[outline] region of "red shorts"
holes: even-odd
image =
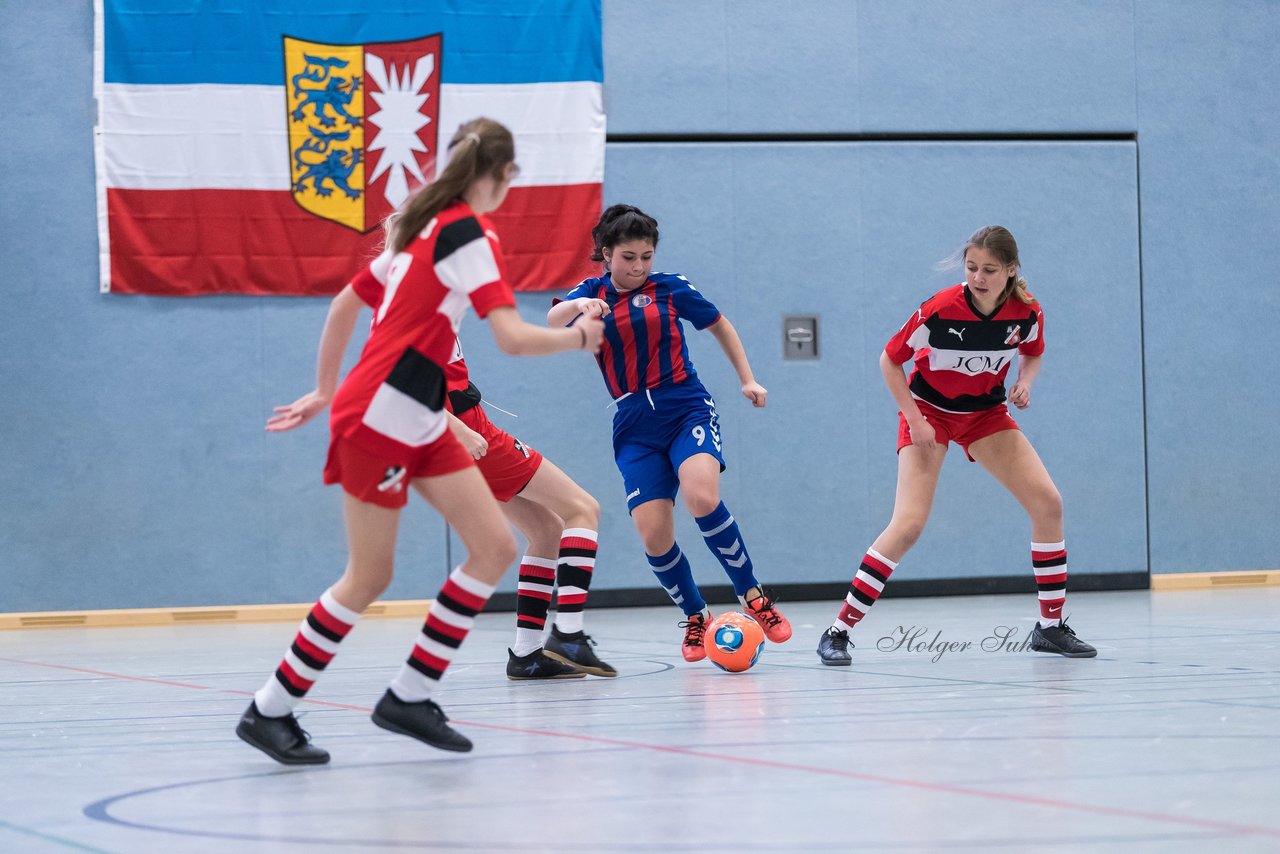
[[[488,451],[476,463],[495,497],[499,502],[507,502],[527,486],[542,462],[544,456],[493,424],[488,418],[481,406],[477,405],[457,416],[465,425],[482,436],[488,442]]]
[[[341,484],[345,492],[362,501],[391,509],[398,509],[406,506],[411,481],[417,478],[441,476],[462,470],[476,464],[451,432],[447,428],[439,439],[414,451],[405,458],[394,460],[370,452],[343,437],[332,437],[324,473],[324,484]]]
[[[925,402],[917,400],[917,405],[925,419],[934,428],[937,443],[944,445],[951,441],[961,446],[970,461],[974,461],[969,452],[969,446],[978,440],[1002,431],[1020,429],[1008,412],[1006,405],[1001,404],[993,408],[971,413],[952,413],[941,410]],[[899,411],[898,451],[912,443],[910,430],[904,415]]]

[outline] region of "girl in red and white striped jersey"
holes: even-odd
[[[549,330],[522,322],[502,272],[500,248],[480,217],[501,205],[516,173],[514,139],[504,126],[486,118],[462,124],[450,143],[451,159],[437,180],[409,198],[400,214],[386,273],[386,290],[358,363],[334,393],[336,374],[317,373],[320,384],[309,404],[318,412],[332,399],[331,438],[324,482],[342,484],[350,556],[343,576],[325,592],[304,621],[283,660],[243,714],[236,731],[240,738],[286,765],[327,763],[330,754],[311,744],[292,712],[327,666],[360,615],[390,584],[400,512],[411,488],[433,505],[464,541],[469,557],[445,581],[407,660],[372,713],[375,724],[446,750],[469,751],[471,741],[450,727],[442,710],[430,697],[516,551],[510,528],[473,460],[448,427],[445,368],[453,352],[458,328],[469,303],[486,320],[501,350],[514,355],[544,355],[574,349],[597,351],[603,328],[599,321],[574,330]]]
[[[881,370],[899,409],[897,496],[891,521],[864,555],[836,621],[820,638],[817,652],[825,665],[850,665],[848,633],[875,603],[898,562],[920,537],[929,514],[948,443],[952,440],[1010,491],[1030,515],[1032,563],[1038,589],[1039,613],[1030,648],[1071,657],[1094,657],[1097,650],[1077,638],[1063,619],[1067,571],[1061,497],[1041,460],[1007,410],[1005,381],[1014,356],[1019,356],[1019,373],[1007,397],[1019,410],[1030,405],[1032,384],[1039,371],[1044,347],[1042,310],[1018,274],[1020,264],[1016,243],[1008,229],[994,225],[977,231],[962,249],[967,282],[949,287],[927,300],[890,340],[880,357]],[[912,359],[916,363],[908,381],[901,366]]]

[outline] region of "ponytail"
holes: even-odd
[[[448,205],[462,196],[477,178],[488,174],[501,181],[507,165],[515,160],[514,140],[510,131],[500,123],[486,118],[477,118],[460,126],[448,146],[449,162],[436,180],[417,191],[396,211],[384,221],[387,243],[394,252],[404,251],[424,228]]]

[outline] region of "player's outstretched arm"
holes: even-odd
[[[487,316],[492,334],[500,349],[506,354],[524,356],[547,355],[565,351],[582,349],[594,353],[599,351],[604,326],[600,320],[584,317],[571,328],[563,329],[548,329],[525,323],[513,307],[494,308]]]
[[[317,359],[316,388],[289,405],[275,407],[273,416],[267,421],[266,431],[281,432],[293,429],[306,423],[328,406],[336,390],[343,356],[352,336],[354,327],[364,303],[349,284],[332,300],[321,336]]]
[[[766,406],[768,391],[755,380],[744,347],[735,329],[726,317],[722,316],[707,328],[722,348],[740,380],[742,394],[758,409]]]
[[[573,322],[579,315],[591,318],[603,318],[611,312],[608,303],[602,299],[583,297],[572,300],[566,300],[555,305],[549,310],[547,320],[549,326],[556,327],[566,326]]]

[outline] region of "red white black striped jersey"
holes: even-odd
[[[369,337],[360,358],[334,397],[330,427],[333,435],[346,437],[374,452],[397,456],[435,441],[447,427],[444,411],[446,388],[445,368],[455,351],[458,327],[469,304],[483,317],[494,308],[515,305],[514,297],[503,276],[498,240],[464,202],[457,202],[441,212],[403,252],[374,260],[370,272],[384,285]]]
[[[915,365],[908,382],[912,396],[945,411],[963,413],[980,411],[998,406],[1006,400],[1005,380],[1015,352],[1027,356],[1040,356],[1044,351],[1042,311],[1037,301],[1027,304],[1014,297],[1008,298],[992,315],[982,315],[974,304],[966,285],[962,283],[947,288],[928,299],[888,342],[884,351],[898,365],[914,358]]]

